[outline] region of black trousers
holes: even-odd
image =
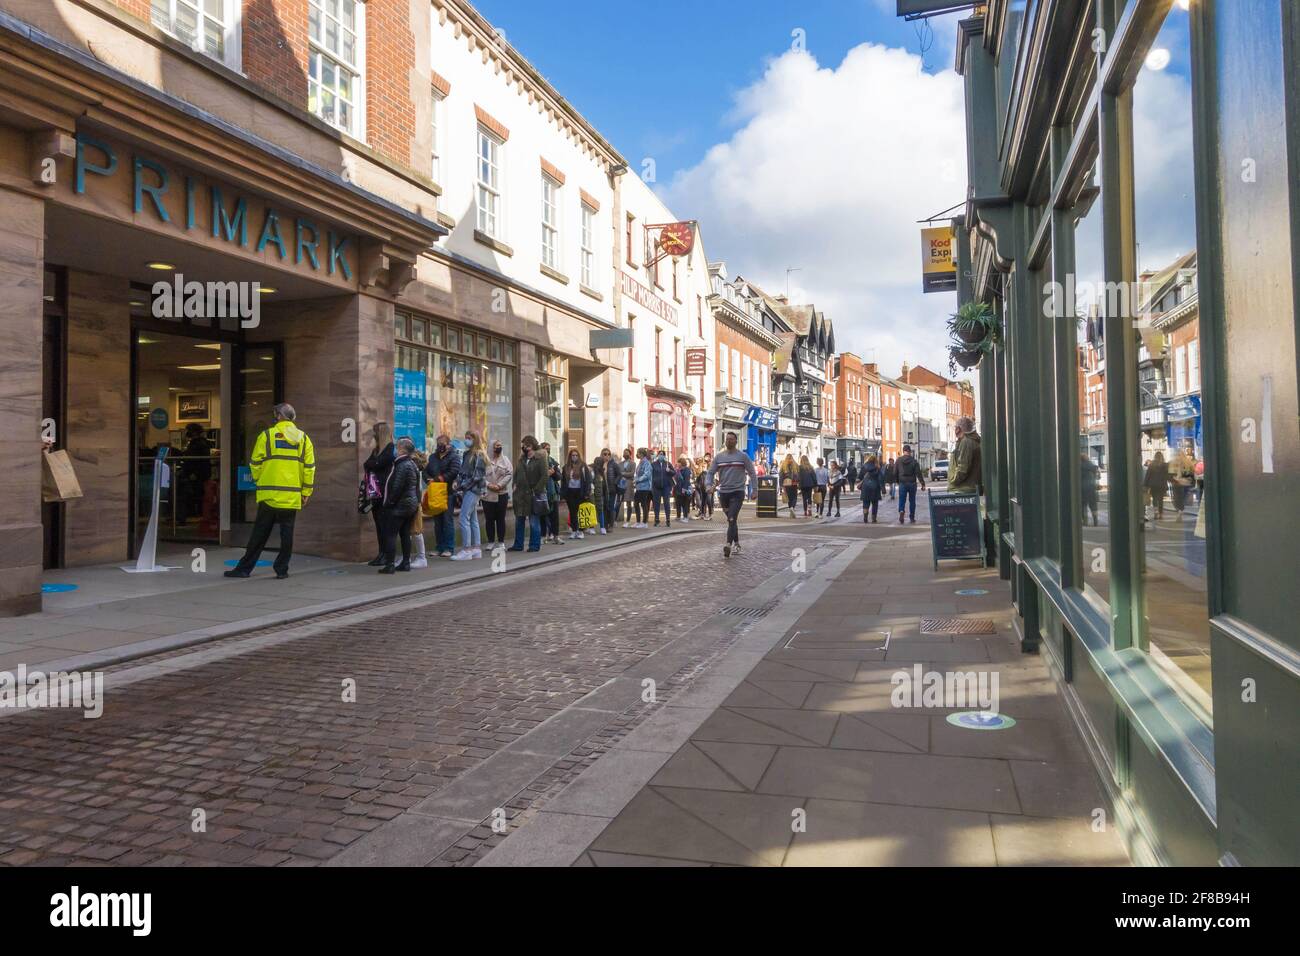
[[[675,496],[675,510],[677,519],[689,518],[691,509],[691,495],[687,493],[677,493]]]
[[[719,504],[726,515],[728,520],[727,537],[727,544],[739,543],[737,519],[746,496],[742,490],[734,492],[718,492]]]
[[[829,497],[826,499],[825,510],[828,516],[833,505],[837,514],[840,512],[840,501],[842,489],[842,484],[834,484],[830,486]]]
[[[580,530],[578,513],[580,505],[586,500],[580,490],[565,489],[564,495],[567,506],[568,516],[568,524],[571,532],[576,532]]]
[[[500,543],[505,543],[506,516],[509,506],[509,496],[505,493],[500,493],[497,502],[483,501],[482,505],[485,517],[486,539],[487,544]]]
[[[391,511],[385,511],[385,538],[382,552],[387,566],[395,563],[397,542],[400,537],[403,563],[409,563],[411,552],[411,530],[414,520],[414,513],[407,515],[396,514]]]
[[[273,526],[279,525],[280,547],[274,562],[274,568],[277,573],[286,573],[292,556],[294,527],[298,513],[297,509],[274,508],[265,502],[258,502],[255,519],[246,552],[237,565],[238,571],[251,572],[267,543]]]
[[[378,553],[381,557],[384,553],[386,529],[383,506],[381,502],[377,501],[373,503],[371,511],[375,526],[378,549]]]
[[[798,486],[788,486],[784,488],[788,508],[793,511],[797,503],[799,492]]]

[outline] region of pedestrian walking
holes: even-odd
[[[1188,447],[1183,445],[1176,456],[1169,462],[1169,471],[1172,500],[1177,519],[1182,519],[1186,506],[1189,492],[1194,486],[1195,476],[1195,459]]]
[[[568,522],[570,530],[569,540],[580,540],[585,537],[579,523],[579,506],[591,497],[592,489],[592,477],[589,469],[583,462],[577,448],[571,448],[563,470],[561,487],[568,510]]]
[[[640,448],[636,454],[638,462],[634,477],[634,500],[636,516],[636,521],[632,527],[643,529],[647,528],[651,501],[653,494],[653,466],[648,448]]]
[[[273,525],[279,528],[280,548],[274,563],[276,579],[287,579],[293,547],[293,534],[298,513],[309,499],[313,490],[315,471],[314,448],[310,439],[295,423],[296,410],[286,402],[273,407],[274,424],[256,436],[249,462],[251,477],[256,486],[256,514],[246,551],[234,568],[224,572],[226,577],[248,578],[268,540]]]
[[[855,492],[855,487],[859,477],[859,472],[856,460],[855,458],[849,462],[846,475],[847,479],[848,489],[851,494]]]
[[[748,455],[737,448],[737,435],[733,432],[727,432],[724,438],[725,450],[717,455],[710,466],[709,473],[718,492],[719,503],[728,521],[726,544],[723,549],[724,557],[730,557],[733,552],[739,553],[741,549],[738,530],[738,516],[745,497],[746,484],[756,478],[755,466]]]
[[[675,502],[676,516],[680,522],[689,522],[694,488],[694,474],[688,458],[683,454],[678,460],[678,466],[675,472],[673,489]]]
[[[799,470],[799,491],[802,502],[804,517],[812,517],[812,498],[817,482],[816,472],[807,455],[803,455],[800,459]]]
[[[455,550],[455,533],[453,489],[461,463],[461,456],[452,444],[447,434],[437,435],[435,450],[429,459],[424,472],[430,483],[441,482],[447,486],[447,509],[432,519],[434,523],[436,552],[439,557],[451,558]]]
[[[885,481],[883,471],[879,466],[875,455],[868,455],[860,474],[860,497],[863,508],[863,522],[878,523],[878,509],[885,487]]]
[[[372,429],[373,448],[363,465],[366,478],[366,493],[371,502],[371,515],[375,526],[377,545],[376,557],[369,562],[369,566],[379,567],[383,564],[385,535],[386,531],[383,516],[383,489],[396,456],[391,427],[387,422],[377,422]]]
[[[1153,507],[1153,517],[1156,522],[1164,519],[1164,502],[1168,491],[1170,474],[1168,465],[1161,452],[1156,452],[1147,468],[1143,483],[1151,496]]]
[[[950,461],[949,474],[947,485],[949,492],[956,492],[978,494],[982,479],[981,452],[981,440],[975,428],[974,420],[967,416],[962,416],[955,422],[958,439]]]
[[[549,480],[547,458],[540,450],[536,438],[528,434],[521,441],[520,456],[514,468],[512,488],[513,508],[515,516],[515,530],[514,543],[508,550],[518,552],[524,551],[524,536],[526,526],[529,534],[527,551],[532,552],[540,551],[542,540],[542,522],[550,510],[547,488]]]
[[[667,459],[664,449],[659,449],[652,463],[652,500],[656,526],[660,525],[660,510],[662,505],[664,522],[667,527],[671,527],[670,499],[676,471]]]
[[[823,517],[829,484],[829,471],[823,459],[818,458],[815,470],[817,484],[814,493],[814,498],[818,517]]]
[[[799,493],[799,469],[792,454],[788,453],[782,463],[779,473],[781,486],[784,493],[791,518],[796,517],[796,503]]]
[[[835,508],[835,517],[841,517],[841,497],[844,487],[847,483],[847,476],[837,460],[831,463],[829,478],[829,495],[826,505],[826,518],[830,517],[831,506]]]
[[[460,498],[460,511],[459,520],[461,549],[452,555],[452,560],[462,561],[482,558],[481,533],[478,517],[478,504],[486,488],[487,456],[483,448],[482,440],[477,432],[467,431],[465,435],[466,449],[462,456],[460,468],[452,489]]]
[[[898,468],[896,460],[891,456],[888,460],[883,469],[883,479],[891,500],[895,498],[895,491],[898,480]]]
[[[383,551],[383,563],[377,573],[388,574],[411,571],[412,526],[420,506],[420,471],[414,459],[415,445],[409,437],[401,437],[395,444],[396,454],[384,486],[383,499],[385,522],[385,541]],[[396,565],[396,551],[399,538],[401,543],[402,561]]]
[[[513,481],[514,468],[508,456],[503,453],[502,442],[494,439],[485,474],[485,489],[482,500],[485,521],[486,541],[489,548],[506,546],[505,523]]]
[[[1091,514],[1093,527],[1098,526],[1099,487],[1100,467],[1085,453],[1080,454],[1080,479],[1081,499],[1084,512],[1083,517],[1085,524],[1089,512]]]
[[[918,461],[912,456],[910,445],[905,444],[901,455],[894,463],[898,491],[899,513],[899,524],[903,523],[905,510],[910,521],[915,524],[915,516],[918,481],[922,490],[927,487]],[[910,500],[910,509],[907,508]]]

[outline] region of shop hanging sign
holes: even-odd
[[[953,256],[953,235],[951,226],[924,228],[921,232],[922,248],[922,263],[923,293],[951,291],[955,291],[957,286],[956,266]]]
[[[689,255],[694,245],[694,222],[687,221],[666,224],[661,229],[658,239],[659,246],[668,256],[679,257]]]
[[[778,420],[778,416],[776,411],[751,405],[746,411],[743,419],[745,423],[763,429],[776,429]]]
[[[689,376],[701,376],[706,374],[707,360],[707,349],[702,347],[685,348],[685,374]]]
[[[207,246],[302,270],[342,285],[351,284],[358,264],[356,237],[325,228],[305,216],[296,215],[217,182],[114,143],[77,132],[72,192],[79,204],[160,233],[172,229]]]

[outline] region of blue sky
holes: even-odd
[[[790,49],[800,28],[807,48],[822,64],[839,64],[850,49],[866,40],[919,53],[917,26],[894,17],[892,0],[752,0],[702,0],[618,5],[592,0],[565,0],[559,5],[526,0],[475,0],[476,8],[637,168],[642,158],[654,156],[660,181],[698,162],[708,148],[729,134],[734,96],[761,79],[766,63]],[[929,70],[952,68],[952,31],[941,27],[926,58]]]
[[[897,375],[903,362],[946,370],[945,318],[956,306],[954,293],[921,294],[919,219],[949,207],[964,196],[964,111],[961,79],[952,71],[957,16],[936,18],[924,54],[920,26],[896,19],[894,0],[704,0],[622,5],[573,0],[557,5],[521,0],[474,0],[481,13],[623,154],[636,174],[654,159],[654,187],[678,218],[699,220],[705,255],[772,292],[783,291],[791,267],[790,293],[795,302],[811,303],[833,320],[838,348],[877,362],[885,374]]]

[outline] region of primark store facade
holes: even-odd
[[[989,0],[960,22],[956,62],[966,92],[968,197],[956,221],[960,301],[980,300],[992,306],[1001,332],[979,365],[988,548],[1011,587],[1023,649],[1043,654],[1107,791],[1109,824],[1118,827],[1137,863],[1255,865],[1300,863],[1300,641],[1296,589],[1300,510],[1300,436],[1297,432],[1297,293],[1300,283],[1300,5],[1291,0]]]

